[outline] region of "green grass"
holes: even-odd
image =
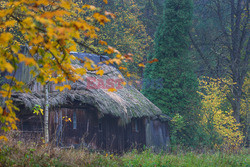
[[[135,150],[121,155],[116,155],[105,153],[90,152],[86,150],[62,149],[41,145],[39,146],[35,143],[29,143],[25,144],[21,142],[16,142],[10,141],[6,143],[0,143],[0,166],[32,166],[36,167],[43,166],[111,166],[123,166],[128,167],[132,166],[135,167],[139,166],[152,167],[158,166],[173,167],[177,166],[190,167],[221,167],[231,167],[249,166],[250,162],[249,149],[243,149],[235,153],[225,153],[221,152],[207,153],[202,153],[202,154],[189,151],[185,153],[164,153],[164,152],[156,154],[148,150],[139,153]]]
[[[244,154],[243,152],[236,154],[229,154],[218,152],[212,154],[212,153],[197,154],[193,152],[189,152],[184,154],[182,153],[174,155],[172,154],[158,154],[150,153],[149,151],[145,151],[139,154],[129,153],[121,157],[124,166],[165,166],[170,167],[174,166],[193,167],[198,167],[202,166],[206,167],[221,166],[235,166],[233,167],[240,166],[247,166],[248,163],[249,165],[249,155],[245,152]]]

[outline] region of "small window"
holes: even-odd
[[[77,129],[77,121],[76,112],[73,112],[73,129]]]
[[[138,127],[138,120],[134,120],[133,122],[132,120],[132,131],[135,132],[139,132]]]
[[[138,132],[138,121],[136,119],[135,124],[135,131]]]

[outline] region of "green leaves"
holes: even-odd
[[[33,109],[33,113],[37,115],[41,114],[42,116],[43,114],[43,110],[40,105],[38,105],[36,104]]]

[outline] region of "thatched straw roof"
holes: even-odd
[[[136,89],[132,86],[127,85],[120,89],[115,92],[111,92],[106,89],[87,89],[87,77],[93,77],[97,79],[101,79],[105,82],[108,79],[118,79],[122,75],[115,67],[106,65],[102,65],[101,68],[104,72],[103,76],[98,75],[94,74],[97,72],[89,72],[84,76],[84,80],[71,83],[71,90],[67,90],[62,92],[56,92],[50,93],[50,100],[49,98],[50,107],[61,107],[72,106],[73,102],[75,107],[79,107],[86,104],[93,106],[98,109],[101,113],[106,114],[110,114],[121,118],[127,120],[133,117],[154,117],[158,116],[162,114],[161,110],[157,107],[144,96]],[[31,110],[36,104],[44,106],[44,96],[43,92],[35,93],[36,92],[28,94],[20,93],[15,93],[12,98],[17,102],[21,103]],[[75,53],[74,54],[79,57],[79,54]],[[76,68],[81,66],[76,64]],[[82,54],[82,56],[86,56],[86,54]],[[98,63],[95,59],[94,62]],[[74,103],[77,102],[77,104]]]

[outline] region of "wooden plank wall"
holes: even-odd
[[[60,110],[63,117],[68,116],[66,117],[71,118],[71,122],[67,122],[63,121],[62,136],[62,141],[63,145],[80,145],[95,149],[98,149],[115,152],[122,152],[134,148],[141,148],[146,145],[145,130],[145,118],[137,119],[132,119],[131,123],[124,126],[118,125],[119,118],[110,115],[106,115],[101,118],[98,118],[98,114],[96,110],[86,108],[84,109],[73,109],[63,108],[56,111],[50,113],[51,130],[52,130],[51,134],[56,134],[56,130],[59,124],[60,118]],[[74,129],[74,112],[76,113],[77,123],[76,129]],[[137,131],[135,128],[135,122],[137,122]]]
[[[31,140],[34,142],[41,142],[41,141],[43,134],[43,116],[41,115],[37,115],[31,112],[24,109],[24,106],[22,106],[22,112],[16,112],[17,119],[21,120],[17,122],[17,126],[20,133],[20,135],[18,135],[20,141],[21,140],[27,141]]]
[[[82,109],[76,109],[63,108],[55,110],[53,114],[50,114],[50,121],[53,128],[50,130],[52,130],[51,134],[56,134],[57,127],[59,126],[59,122],[62,121],[62,140],[64,145],[70,145],[85,144],[90,146],[94,148],[96,148],[96,144],[98,129],[98,119],[96,111],[89,111]],[[76,115],[76,127],[74,127],[74,112]],[[61,118],[60,116],[60,111],[62,114]],[[70,117],[71,121],[67,121]]]
[[[169,132],[169,126],[167,122],[163,122],[159,120],[149,120],[148,118],[146,125],[146,142],[147,146],[151,147],[152,146],[154,147],[155,151],[163,149],[167,149],[168,146],[170,141]]]
[[[98,119],[98,113],[96,109],[89,107],[81,109],[75,108],[63,108],[51,109],[49,122],[50,130],[50,139],[60,146],[70,146],[70,145],[86,147],[94,149],[104,150],[114,152],[121,152],[130,150],[134,148],[141,149],[144,145],[157,147],[160,148],[166,148],[169,143],[169,128],[167,123],[159,120],[150,120],[146,118],[132,118],[131,122],[125,125],[119,126],[119,118],[110,115],[106,115]],[[32,132],[42,134],[42,128],[43,116],[39,117],[31,112],[22,112],[21,116],[17,114],[20,121],[18,125],[19,130],[29,133]],[[74,112],[76,117],[76,127],[74,127]],[[66,121],[66,116],[72,120],[67,122]],[[60,140],[58,140],[56,136],[60,136]],[[61,126],[61,132],[59,124]]]

